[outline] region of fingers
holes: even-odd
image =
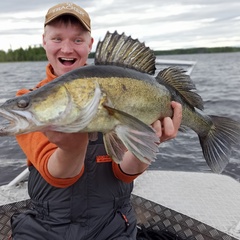
[[[53,131],[45,131],[47,132],[43,132],[45,136],[49,139],[49,141],[56,144],[60,141],[61,141],[62,137],[63,137],[64,133],[57,132]]]
[[[163,142],[174,138],[177,136],[178,130],[181,124],[182,116],[182,107],[180,103],[174,101],[170,103],[173,109],[173,116],[172,118],[168,117],[166,117],[160,122],[159,120],[154,122],[152,125],[153,127],[156,131],[157,136],[160,138],[160,142]]]
[[[52,131],[47,131],[43,133],[45,134],[45,135],[51,143],[53,143],[62,149],[73,149],[80,146],[82,142],[85,142],[85,139],[88,138],[88,133],[67,133]]]
[[[156,135],[160,138],[162,135],[162,129],[161,122],[162,121],[159,120],[155,121],[152,125],[152,126],[156,132]]]
[[[172,120],[174,128],[176,131],[177,134],[179,128],[181,124],[182,118],[182,105],[180,103],[173,101],[172,100],[171,105],[172,107],[174,112]]]
[[[174,126],[173,121],[170,117],[167,117],[163,119],[162,124],[162,131],[161,142],[174,138],[176,135],[177,134]]]

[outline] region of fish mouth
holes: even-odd
[[[0,136],[8,136],[15,135],[28,132],[27,130],[31,128],[31,126],[35,125],[33,120],[31,112],[21,111],[12,110],[14,111],[9,111],[0,108]]]

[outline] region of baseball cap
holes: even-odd
[[[90,33],[91,31],[91,22],[90,18],[88,14],[84,9],[79,6],[75,4],[70,2],[65,2],[67,3],[61,3],[54,6],[49,9],[45,17],[45,21],[44,26],[45,26],[58,17],[62,15],[71,15],[77,18]]]

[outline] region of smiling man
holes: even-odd
[[[93,38],[91,36],[90,19],[87,13],[81,8],[77,6],[69,3],[65,6],[59,6],[51,8],[48,12],[46,16],[43,38],[43,46],[46,52],[47,57],[52,66],[53,72],[57,77],[63,74],[81,66],[85,65],[89,54],[91,50],[93,42]],[[74,16],[71,21],[69,20],[69,16]],[[60,14],[62,17],[59,19]]]
[[[149,166],[139,161],[134,155],[127,151],[124,155],[120,164],[115,163],[107,154],[104,146],[102,133],[98,133],[98,139],[89,138],[88,133],[65,133],[52,131],[36,132],[18,135],[17,140],[26,156],[30,172],[28,184],[29,195],[31,199],[32,206],[28,211],[14,216],[12,220],[12,231],[14,240],[90,240],[117,240],[136,240],[136,219],[130,202],[130,198],[133,187],[133,180]],[[91,27],[89,15],[80,7],[72,3],[61,3],[49,9],[45,19],[43,39],[43,44],[49,63],[46,68],[46,78],[39,83],[36,88],[41,87],[55,78],[75,69],[86,65],[87,59],[92,47]],[[175,102],[171,105],[174,110],[173,118],[165,118],[161,123],[158,119],[153,125],[158,137],[163,141],[176,137],[181,121],[181,105]],[[32,90],[23,89],[18,91],[17,95],[22,95]]]

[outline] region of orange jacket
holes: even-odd
[[[16,136],[18,143],[27,157],[27,166],[33,165],[40,173],[43,178],[50,184],[56,187],[67,187],[73,184],[80,178],[84,171],[84,167],[78,175],[72,178],[56,178],[51,175],[48,170],[48,160],[55,150],[56,150],[57,146],[49,141],[47,137],[43,133],[39,132],[34,132],[32,133],[24,134]],[[132,182],[139,174],[134,175],[130,175],[126,174],[121,170],[119,165],[114,162],[107,156],[99,156],[98,161],[102,159],[104,161],[112,161],[112,167],[115,177],[125,182]],[[46,78],[37,84],[36,89],[46,84],[57,77],[52,73],[52,67],[49,63],[46,68]],[[25,94],[35,89],[27,90],[29,89],[22,89],[17,92],[17,96]]]

